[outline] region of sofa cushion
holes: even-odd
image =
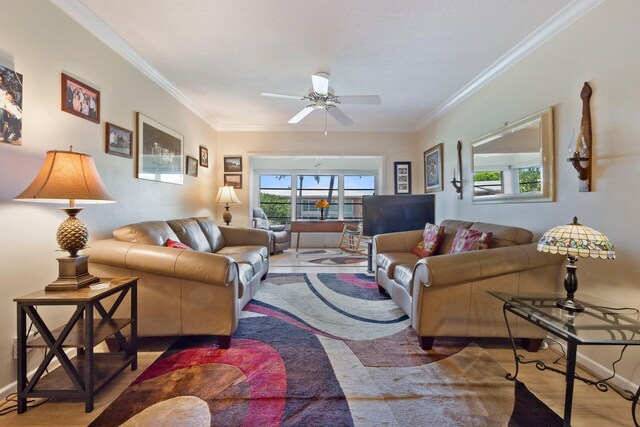
[[[218,226],[212,218],[208,217],[198,217],[194,218],[200,227],[206,238],[211,248],[211,252],[216,252],[225,246],[225,241],[223,236]]]
[[[414,264],[398,264],[394,270],[394,281],[398,284],[405,288],[405,289],[411,296],[411,283],[413,275]]]
[[[443,238],[445,226],[438,226],[433,224],[427,223],[423,232],[422,239],[412,250],[413,253],[423,258],[433,255],[437,250]]]
[[[239,274],[238,279],[239,285],[238,294],[238,298],[241,299],[245,291],[250,292],[249,287],[251,280],[254,276],[253,269],[251,265],[242,263],[238,263],[238,272]]]
[[[173,248],[182,249],[186,250],[193,251],[193,249],[187,245],[183,243],[169,239],[167,239],[167,240],[164,245],[164,246]]]
[[[457,232],[449,252],[449,254],[485,249],[489,248],[491,242],[492,234],[491,232],[484,232],[471,229],[460,228]]]
[[[499,225],[487,223],[477,222],[470,227],[474,230],[492,233],[492,239],[490,247],[493,248],[531,243],[533,238],[533,233],[528,230],[518,227]]]
[[[389,279],[394,279],[394,271],[397,265],[404,264],[415,265],[420,259],[419,255],[407,252],[387,252],[385,253],[377,254],[376,259],[376,265],[380,268],[384,269]]]
[[[133,243],[147,244],[151,245],[162,246],[169,239],[176,241],[181,241],[178,237],[165,221],[147,221],[123,226],[113,231],[113,236],[118,240]]]
[[[447,254],[450,249],[456,234],[459,228],[470,228],[473,222],[457,220],[443,220],[440,225],[445,227],[444,236],[439,248],[436,252],[436,254]]]
[[[251,266],[253,271],[252,276],[259,273],[263,264],[268,256],[268,249],[262,246],[232,246],[228,247],[225,247],[218,251],[217,254],[225,255],[230,257],[240,264],[247,264]]]
[[[166,221],[179,238],[181,242],[193,249],[200,252],[212,252],[211,247],[205,235],[195,219],[191,218],[185,219],[177,219]]]

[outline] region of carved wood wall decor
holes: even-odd
[[[592,94],[592,90],[589,84],[585,82],[581,91],[580,96],[582,100],[582,115],[580,131],[579,131],[573,156],[567,160],[572,163],[573,167],[577,170],[579,178],[579,192],[587,192],[591,191],[591,169],[592,161],[591,157],[592,149],[592,133],[590,111],[590,99]]]
[[[457,165],[459,173],[459,180],[456,176],[456,170],[454,167],[453,174],[451,182],[455,189],[458,195],[458,199],[463,199],[462,184],[462,156],[461,152],[462,148],[462,144],[461,141],[458,141],[457,146]]]

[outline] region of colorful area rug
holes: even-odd
[[[407,316],[387,297],[380,294],[371,278],[363,274],[270,274],[255,299],[248,304],[228,350],[220,350],[214,337],[182,337],[132,383],[95,421],[91,426],[139,426],[146,425],[213,426],[419,426],[553,426],[562,424],[560,418],[528,391],[523,384],[506,380],[504,370],[478,344],[464,340],[436,340],[433,350],[421,351]]]
[[[345,251],[338,249],[313,249],[300,251],[296,256],[299,261],[307,262],[315,264],[332,265],[332,266],[341,265],[357,266],[362,265],[366,265],[366,256],[362,254],[353,252]]]

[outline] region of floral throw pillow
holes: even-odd
[[[412,249],[412,253],[414,253],[422,258],[429,257],[435,253],[443,239],[445,229],[444,226],[439,226],[427,223],[424,230],[422,240]]]
[[[476,250],[487,249],[491,243],[492,237],[492,232],[483,232],[471,229],[459,228],[455,236],[451,247],[448,253],[450,254],[462,252],[467,252]]]
[[[173,240],[171,239],[167,239],[167,240],[164,245],[164,246],[192,251],[193,249],[186,245],[178,241]]]

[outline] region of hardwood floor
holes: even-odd
[[[0,426],[86,426],[93,420],[142,372],[174,341],[169,338],[142,339],[140,343],[139,368],[134,372],[127,370],[96,395],[94,412],[88,414],[84,414],[84,403],[80,401],[61,399],[52,400],[36,408],[31,408],[24,414],[18,415],[14,412],[0,417]],[[604,393],[576,380],[573,403],[572,426],[633,426],[630,403],[611,391]],[[563,376],[549,371],[543,372],[537,370],[533,364],[521,366],[518,378],[531,391],[557,413],[562,415],[565,389]],[[355,272],[364,273],[366,267],[340,266],[323,266],[313,267],[298,261],[294,250],[289,250],[282,254],[273,256],[270,272]],[[513,352],[507,340],[482,340],[481,344],[507,372],[514,372]],[[558,353],[552,349],[531,353],[522,352],[528,357],[534,357],[550,363],[558,357]],[[579,373],[588,376],[582,369],[578,369]]]

